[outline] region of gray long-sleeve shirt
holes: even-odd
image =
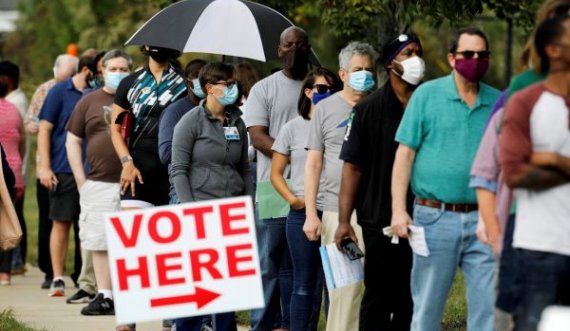
[[[187,202],[254,194],[248,159],[248,149],[247,132],[239,110],[231,107],[226,108],[226,123],[222,123],[211,115],[202,105],[184,115],[175,127],[172,146],[171,180],[174,184],[177,196],[180,202]],[[229,127],[236,127],[239,133],[239,140],[227,140],[224,131],[224,124]]]

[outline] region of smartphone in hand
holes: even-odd
[[[343,252],[349,259],[350,260],[356,260],[361,258],[364,257],[364,254],[356,244],[351,238],[346,238],[342,240],[341,244],[341,248]]]

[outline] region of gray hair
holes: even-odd
[[[291,26],[285,29],[284,29],[280,36],[280,44],[282,44],[285,37],[288,32],[295,30],[300,32],[303,34],[308,41],[308,35],[306,31],[299,27],[295,26]]]
[[[56,57],[56,59],[54,63],[54,68],[59,68],[62,64],[67,63],[69,63],[72,67],[76,68],[78,64],[79,60],[77,57],[67,54],[61,54]]]
[[[112,59],[121,57],[127,60],[128,66],[130,71],[132,69],[133,61],[132,57],[128,54],[127,53],[117,49],[112,49],[105,53],[105,54],[102,58],[103,67],[107,68],[107,65],[108,61]]]
[[[341,69],[348,70],[349,63],[353,56],[357,55],[364,56],[368,56],[373,63],[377,60],[378,54],[370,44],[356,41],[352,41],[340,51],[339,56],[339,66]]]

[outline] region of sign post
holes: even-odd
[[[117,323],[121,324],[261,308],[264,304],[252,202],[250,197],[238,197],[112,213],[106,215],[105,223]]]

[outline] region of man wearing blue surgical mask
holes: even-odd
[[[332,244],[339,219],[339,203],[340,180],[342,172],[342,161],[338,158],[340,153],[352,109],[358,102],[374,90],[376,83],[376,73],[374,63],[377,55],[372,46],[368,44],[359,42],[351,42],[339,53],[339,75],[344,84],[344,89],[318,103],[313,114],[307,145],[308,152],[305,173],[305,189],[306,219],[304,228],[309,240],[315,241],[320,239],[323,245]],[[362,283],[358,282],[348,286],[329,291],[330,303],[326,331],[337,330],[358,330],[360,304],[362,297]],[[360,248],[364,251],[361,228],[356,224],[356,217],[354,213],[351,222]],[[317,192],[323,192],[324,198],[322,225],[317,213]],[[318,187],[322,169],[324,178],[323,187]]]
[[[406,331],[410,329],[413,306],[410,289],[410,275],[412,263],[412,254],[407,240],[402,239],[399,243],[392,243],[391,238],[384,235],[382,229],[390,226],[391,214],[391,184],[392,168],[398,144],[394,139],[406,106],[413,92],[423,77],[425,68],[420,40],[413,34],[401,34],[386,44],[382,51],[384,67],[388,75],[388,81],[380,88],[355,106],[350,118],[340,157],[344,161],[339,199],[339,222],[334,241],[338,243],[347,237],[357,240],[350,222],[351,213],[356,210],[358,217],[358,223],[362,228],[366,257],[364,268],[364,279],[365,289],[360,310],[360,331],[380,330]],[[408,211],[412,208],[413,196],[410,192],[408,196]]]
[[[116,90],[121,80],[128,76],[132,67],[132,58],[122,51],[114,49],[106,53],[102,58],[104,82],[104,86],[82,97],[77,104],[68,122],[66,144],[67,155],[74,178],[79,191],[79,199],[81,214],[79,220],[81,247],[85,251],[84,260],[89,253],[92,257],[93,267],[97,285],[97,289],[82,287],[80,278],[80,289],[66,301],[70,303],[90,303],[81,310],[82,315],[114,315],[114,308],[103,217],[103,213],[116,211],[120,210],[120,177],[122,166],[113,149],[109,148],[112,144],[109,133],[111,110]],[[89,164],[89,173],[86,174],[83,165],[83,140],[87,141],[85,153]]]

